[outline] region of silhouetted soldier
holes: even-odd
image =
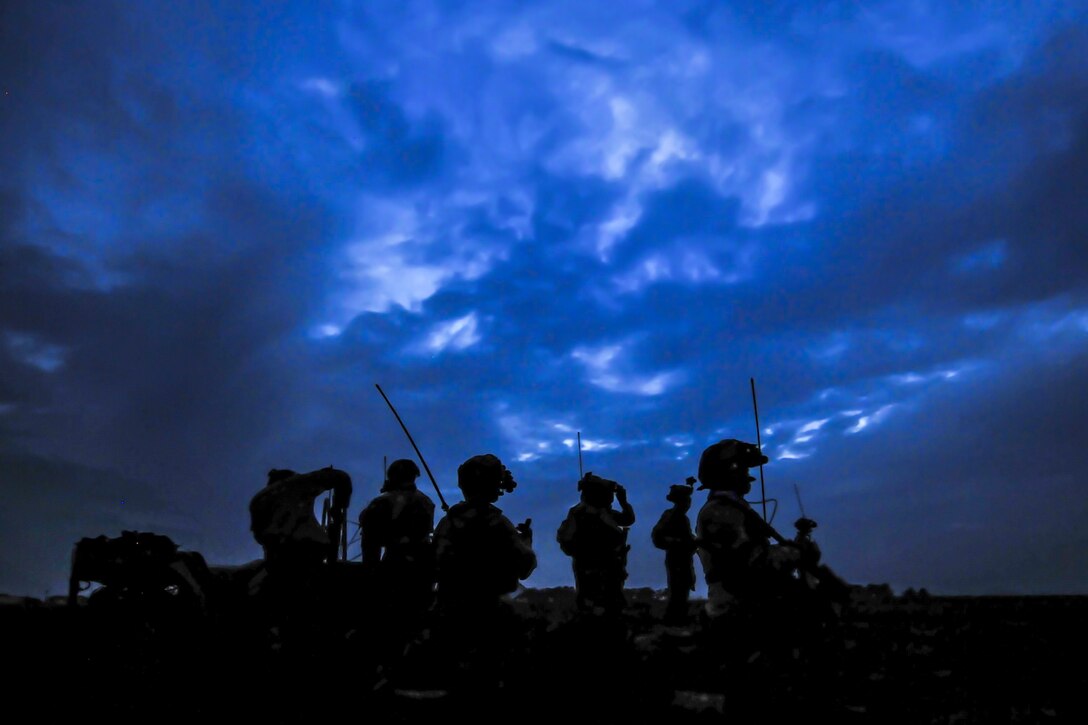
[[[508,664],[513,653],[523,644],[522,625],[503,595],[516,591],[519,582],[534,572],[537,562],[532,546],[532,534],[529,519],[516,527],[494,504],[501,494],[513,491],[517,483],[496,456],[488,454],[471,457],[458,468],[458,483],[465,500],[452,506],[434,530],[437,581],[436,604],[431,628],[409,647],[393,680],[405,679],[410,683],[421,678],[428,688],[436,684],[465,692],[488,693],[479,703],[482,708],[496,705],[492,700],[509,675]]]
[[[581,612],[600,615],[615,615],[621,612],[625,604],[623,589],[627,576],[627,528],[635,522],[635,514],[626,497],[626,490],[618,483],[587,472],[577,485],[581,495],[580,503],[571,508],[558,530],[557,539],[563,552],[572,558],[578,606]],[[618,512],[610,507],[617,498],[621,506]]]
[[[250,584],[260,592],[276,627],[289,623],[303,628],[315,626],[316,615],[320,613],[327,580],[323,575],[323,561],[335,561],[352,489],[349,474],[330,467],[299,475],[291,470],[274,469],[269,472],[267,485],[250,501],[251,529],[258,543],[263,547],[265,556],[265,576],[259,575]],[[321,526],[314,515],[315,500],[320,494],[332,490],[332,499],[327,528]]]
[[[254,496],[250,503],[251,529],[256,540],[264,549],[265,561],[270,571],[310,569],[324,561],[335,559],[346,512],[353,488],[349,474],[329,466],[309,473],[299,474],[289,470],[275,469],[269,471],[267,485]],[[314,515],[314,502],[320,494],[331,490],[333,495],[328,529],[320,525]]]
[[[430,604],[434,580],[434,557],[431,536],[434,525],[434,502],[417,488],[415,482],[421,472],[412,460],[400,459],[390,464],[382,491],[360,514],[362,562],[376,571],[395,612],[407,616],[424,611]]]
[[[818,545],[812,537],[812,530],[818,526],[817,522],[803,516],[795,521],[794,526],[797,531],[793,541],[800,555],[799,564],[802,570],[814,570],[819,564],[822,554]]]
[[[826,601],[837,615],[840,604],[848,597],[849,585],[827,566],[821,563],[822,554],[819,546],[812,536],[812,532],[817,526],[817,521],[802,516],[794,523],[797,533],[792,542],[798,553],[797,567],[799,579],[806,589],[819,595],[821,600]]]
[[[510,473],[493,454],[473,456],[458,467],[458,484],[466,500],[451,507],[435,529],[434,538],[437,569],[438,599],[441,605],[454,608],[496,606],[505,594],[515,591],[519,581],[528,577],[536,568],[537,560],[532,548],[531,519],[515,526],[494,504],[502,494],[511,492],[517,485]]]
[[[696,534],[708,589],[707,614],[712,619],[720,617],[741,605],[751,605],[766,597],[779,593],[799,559],[798,550],[791,546],[772,547],[769,540],[773,538],[783,544],[787,541],[759,516],[743,498],[750,491],[753,478],[749,473],[750,468],[766,463],[768,459],[754,445],[727,438],[708,447],[700,457],[698,476],[702,488],[710,489],[710,493],[697,518]]]
[[[695,589],[695,575],[693,558],[696,550],[696,541],[687,512],[690,511],[695,477],[688,477],[686,485],[672,485],[666,498],[675,505],[663,512],[651,535],[653,544],[666,552],[666,565],[669,599],[664,621],[682,625],[688,618],[688,600],[690,592]]]

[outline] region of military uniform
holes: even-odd
[[[271,470],[267,484],[250,502],[251,530],[265,553],[264,569],[249,582],[250,591],[261,603],[261,609],[272,627],[269,631],[278,631],[284,641],[305,642],[311,638],[319,613],[326,611],[329,598],[327,572],[322,562],[335,559],[352,487],[348,473],[329,467],[301,475],[289,470]],[[320,525],[314,515],[314,502],[319,495],[330,490],[334,492],[328,529]]]
[[[516,527],[494,504],[502,494],[512,492],[517,484],[498,458],[488,453],[468,459],[458,469],[458,485],[466,499],[452,506],[436,526],[433,536],[437,581],[436,604],[421,635],[407,647],[392,680],[423,681],[430,690],[438,683],[443,689],[494,692],[508,675],[507,660],[523,640],[523,626],[503,596],[517,589],[519,581],[528,577],[536,567],[529,519]]]
[[[794,545],[798,550],[800,559],[799,564],[803,571],[813,571],[818,567],[822,554],[819,546],[812,536],[812,531],[817,525],[815,521],[805,518],[801,518],[794,523],[797,533],[793,540]]]
[[[370,502],[360,515],[361,546],[364,564],[377,568],[383,586],[395,605],[424,610],[429,605],[434,579],[434,557],[431,536],[433,530],[435,505],[430,498],[415,488],[413,483],[404,488],[385,491]]]
[[[770,546],[771,529],[740,495],[731,491],[713,491],[698,514],[696,534],[700,544],[699,553],[708,587],[707,613],[712,617],[724,614],[736,605],[738,599],[753,601],[765,596],[777,593],[787,581],[789,572],[796,568],[800,557],[799,551],[791,546]]]
[[[434,538],[439,601],[448,604],[484,603],[497,601],[502,595],[515,591],[519,581],[528,577],[536,569],[537,561],[530,542],[496,506],[483,500],[461,502],[452,506],[435,529]]]
[[[762,558],[769,544],[767,536],[752,523],[750,514],[754,513],[743,497],[731,491],[713,491],[697,516],[696,536],[700,542],[698,551],[708,588],[707,612],[713,617],[724,614],[739,597],[749,593],[755,584],[752,570]]]
[[[269,475],[269,483],[250,501],[251,529],[256,540],[264,549],[266,562],[270,569],[282,567],[294,568],[316,564],[334,555],[340,536],[331,537],[326,529],[319,524],[312,511],[317,496],[332,489],[334,498],[331,513],[334,518],[331,529],[343,525],[342,512],[346,510],[352,489],[351,479],[346,472],[329,467],[308,473],[300,474],[284,470],[273,470]]]
[[[726,614],[739,603],[750,605],[780,593],[799,557],[793,546],[770,547],[770,539],[786,541],[750,507],[743,497],[751,490],[750,469],[767,463],[768,459],[755,445],[734,439],[724,439],[706,448],[700,458],[698,480],[711,491],[697,518],[696,533],[708,591],[707,614],[712,618]]]
[[[572,557],[578,606],[581,611],[598,614],[615,614],[622,610],[625,603],[623,587],[627,577],[627,528],[635,522],[635,513],[625,499],[621,499],[621,510],[617,511],[610,507],[614,482],[587,473],[580,484],[583,488],[582,501],[570,509],[557,534],[557,540],[563,552]],[[594,500],[595,491],[589,487],[599,488],[607,492],[599,502]]]
[[[678,508],[673,508],[665,510],[652,531],[651,538],[654,546],[666,552],[665,560],[669,598],[665,619],[678,622],[686,619],[689,593],[695,589],[695,574],[693,558],[696,546],[690,519],[684,511]]]
[[[795,522],[797,533],[792,542],[798,557],[797,565],[800,581],[809,591],[818,595],[820,599],[831,604],[838,614],[837,605],[848,599],[850,586],[827,566],[821,563],[822,553],[818,544],[812,537],[812,530],[818,525],[814,520],[802,518]]]

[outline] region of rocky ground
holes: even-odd
[[[215,722],[240,718],[247,722],[417,722],[466,717],[473,722],[508,720],[551,722],[567,717],[590,722],[780,722],[802,717],[832,718],[836,722],[925,723],[1087,722],[1088,667],[1084,667],[1088,597],[966,597],[894,596],[884,587],[859,588],[837,618],[807,618],[786,610],[711,631],[695,615],[687,628],[662,626],[663,597],[649,590],[629,590],[629,608],[618,625],[576,619],[571,589],[525,590],[506,612],[466,626],[448,627],[431,622],[414,638],[405,655],[383,612],[362,594],[334,608],[322,604],[286,626],[243,602],[217,612],[142,608],[128,605],[65,606],[63,601],[0,597],[0,621],[9,709],[38,718],[95,717],[114,722]]]

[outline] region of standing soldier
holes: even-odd
[[[351,480],[347,473],[330,467],[299,475],[291,470],[273,469],[269,472],[266,486],[254,496],[250,503],[251,529],[256,540],[264,549],[265,561],[270,573],[285,572],[299,573],[311,571],[323,561],[335,559],[352,490]],[[328,528],[321,527],[314,515],[314,502],[319,494],[332,490],[332,499]]]
[[[627,499],[626,490],[618,483],[587,472],[577,485],[581,495],[581,502],[570,509],[557,534],[557,540],[563,552],[572,558],[578,608],[582,613],[600,615],[619,615],[625,604],[623,587],[627,577],[627,530],[635,521],[635,514]],[[620,511],[611,509],[612,502],[619,499]]]
[[[522,624],[503,596],[517,590],[518,583],[534,572],[537,562],[532,546],[530,519],[516,526],[494,504],[502,494],[512,492],[517,484],[497,456],[486,454],[471,457],[458,468],[458,483],[465,500],[453,505],[437,525],[434,534],[437,575],[437,606],[433,623],[426,636],[406,653],[406,667],[420,667],[463,691],[496,693],[510,674],[508,664],[523,641]],[[492,704],[482,699],[480,705],[487,707]]]
[[[799,553],[799,566],[802,573],[815,571],[819,564],[822,554],[817,542],[812,537],[812,530],[818,526],[816,521],[803,516],[795,521],[794,526],[797,531],[793,541]]]
[[[410,618],[425,611],[430,605],[434,580],[433,550],[431,536],[434,525],[434,502],[417,488],[415,482],[421,473],[416,464],[407,458],[393,461],[388,469],[386,481],[379,496],[372,500],[360,515],[362,559],[364,565],[379,572],[379,578],[388,597],[393,612],[399,617]]]
[[[698,477],[702,488],[711,489],[708,498],[698,515],[696,534],[708,589],[707,614],[713,620],[740,606],[750,605],[771,593],[788,578],[788,572],[797,564],[798,550],[791,546],[771,547],[768,539],[773,538],[782,544],[787,541],[759,516],[744,499],[755,479],[749,473],[749,469],[766,463],[768,459],[752,444],[733,439],[726,439],[712,445],[703,452],[699,464]]]
[[[663,512],[651,535],[654,546],[666,551],[666,564],[669,599],[665,615],[665,622],[673,624],[684,624],[688,618],[687,610],[689,594],[695,587],[695,575],[693,559],[696,548],[696,542],[687,512],[690,510],[695,477],[688,477],[685,485],[672,485],[666,498],[675,505]]]
[[[264,549],[264,570],[250,584],[264,603],[273,622],[273,631],[281,631],[285,627],[298,635],[297,641],[307,641],[303,632],[313,625],[319,613],[323,614],[329,585],[324,562],[335,562],[352,490],[352,483],[348,473],[329,467],[302,474],[290,470],[274,469],[269,472],[266,486],[254,496],[250,503],[251,529],[256,540]],[[327,527],[322,527],[314,515],[315,500],[321,493],[332,490],[332,500]]]
[[[512,492],[517,485],[509,471],[495,455],[487,454],[471,457],[458,468],[458,485],[466,499],[451,507],[434,532],[435,551],[437,568],[438,601],[444,608],[456,610],[487,609],[496,606],[503,596],[516,590],[519,581],[528,577],[536,567],[537,561],[532,548],[531,519],[515,526],[494,504],[502,494]]]
[[[798,553],[798,577],[807,590],[818,595],[820,601],[827,603],[836,614],[848,597],[850,585],[842,579],[829,567],[821,562],[822,553],[818,544],[812,537],[812,532],[817,526],[817,521],[803,516],[794,523],[797,533],[792,542]]]

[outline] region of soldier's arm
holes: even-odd
[[[323,492],[333,490],[333,506],[340,504],[346,506],[351,495],[352,489],[351,478],[344,472],[330,467],[307,473],[294,475],[271,484],[266,490],[272,492],[279,490],[289,490],[315,498]]]
[[[506,522],[509,526],[508,536],[513,543],[516,555],[515,560],[517,567],[518,580],[523,580],[528,578],[537,566],[537,558],[528,540],[507,520]]]
[[[733,547],[735,557],[749,565],[753,565],[766,556],[770,548],[766,538],[753,539],[749,537],[746,522],[757,521],[757,531],[762,528],[761,536],[765,536],[769,538],[780,538],[775,530],[770,525],[765,523],[754,511],[749,509],[747,513],[737,510],[732,512],[736,516],[732,520],[737,532],[737,537]]]
[[[620,511],[614,513],[614,519],[617,525],[624,527],[629,527],[635,523],[635,514],[632,507],[627,500],[626,490],[623,486],[618,486],[616,493],[617,500],[620,506]]]

